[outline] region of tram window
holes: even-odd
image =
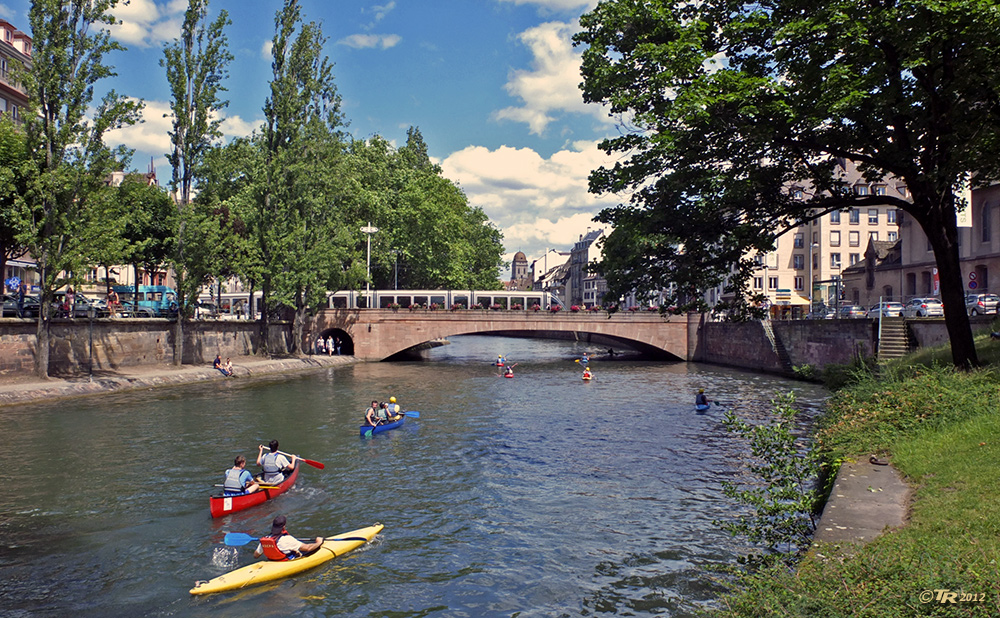
[[[511,305],[511,309],[519,305],[522,309],[526,307],[525,298],[523,297],[513,297],[510,299]]]
[[[395,297],[387,295],[379,295],[379,308],[384,308],[382,309],[389,308],[395,301]]]
[[[494,300],[495,304],[497,304],[504,310],[508,309],[508,297],[496,297]]]
[[[413,304],[420,306],[428,306],[428,296],[414,296],[414,300]]]
[[[453,305],[459,305],[466,309],[469,307],[469,300],[468,296],[462,295],[457,295],[453,297]]]
[[[444,307],[445,303],[445,296],[441,296],[431,296],[429,301],[433,304],[437,303],[436,304],[440,307]]]
[[[347,308],[347,298],[342,296],[330,296],[329,301],[329,308]]]
[[[485,309],[489,308],[492,304],[492,297],[488,296],[478,296],[478,304],[481,308]]]
[[[359,294],[357,301],[357,307],[360,309],[365,309],[369,308],[369,300],[367,296],[363,294]]]
[[[412,303],[412,298],[409,296],[397,296],[397,303],[401,306],[399,307],[408,308]]]

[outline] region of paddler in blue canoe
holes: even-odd
[[[709,406],[710,402],[707,397],[703,388],[700,388],[696,396],[696,402],[695,400],[696,407],[703,409],[707,408]]]

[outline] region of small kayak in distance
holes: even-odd
[[[585,381],[589,381],[593,379],[593,374],[589,375],[586,375],[582,377],[582,380]]]
[[[404,422],[406,417],[405,414],[399,414],[388,422],[378,425],[373,428],[371,425],[365,424],[360,426],[360,436],[365,438],[369,431],[370,431],[372,435],[394,429],[400,427]]]
[[[295,484],[301,465],[297,463],[292,472],[286,474],[284,481],[273,488],[259,490],[249,494],[243,494],[232,496],[227,496],[222,493],[210,496],[210,508],[211,516],[215,518],[246,509],[263,503],[289,490]]]
[[[371,541],[383,528],[383,524],[377,523],[368,527],[341,534],[334,538],[327,539],[317,551],[306,556],[286,561],[274,561],[266,560],[245,566],[210,580],[197,582],[189,592],[193,595],[200,595],[239,589],[291,576],[327,562],[338,556],[353,550]]]
[[[710,408],[710,404],[696,404],[695,407],[697,411],[704,411]]]

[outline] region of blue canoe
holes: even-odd
[[[367,432],[371,431],[372,435],[395,429],[403,425],[406,417],[404,414],[400,414],[398,420],[396,420],[378,425],[373,428],[370,425],[366,424],[360,426],[360,437],[366,437]]]
[[[704,411],[709,409],[710,408],[710,404],[696,404],[695,407],[697,411]]]

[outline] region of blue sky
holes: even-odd
[[[584,104],[579,90],[580,51],[570,44],[581,14],[597,3],[592,0],[302,0],[303,18],[322,25],[350,133],[360,140],[376,134],[402,145],[409,125],[420,128],[432,157],[465,191],[471,203],[481,207],[505,235],[506,260],[520,249],[531,261],[549,248],[568,251],[580,235],[597,226],[591,219],[603,207],[619,202],[616,196],[598,198],[587,193],[587,173],[607,160],[595,144],[618,130],[603,108]],[[164,43],[178,37],[187,0],[132,0],[114,11],[121,22],[112,35],[129,49],[108,58],[119,75],[103,85],[146,102],[145,123],[113,134],[111,138],[137,150],[132,165],[145,172],[152,157],[162,185],[171,177],[166,161],[169,94],[164,71],[159,65]],[[227,83],[230,105],[223,111],[226,136],[247,135],[260,124],[271,73],[269,47],[280,0],[210,0],[212,17],[225,8],[233,22],[227,33],[234,58]],[[0,16],[27,32],[29,1],[0,0]]]

